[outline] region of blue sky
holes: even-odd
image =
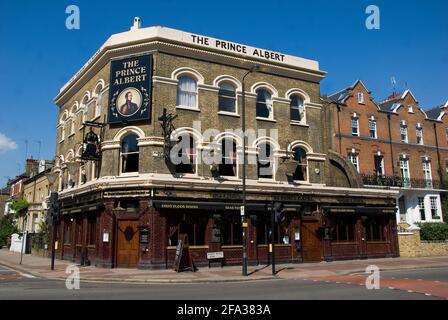
[[[141,16],[143,27],[160,25],[317,60],[328,74],[322,85],[322,93],[332,93],[352,84],[358,79],[362,79],[378,101],[391,93],[390,77],[394,76],[398,83],[398,89],[402,91],[407,83],[425,109],[444,103],[448,100],[447,70],[448,62],[448,0],[388,0],[323,0],[303,1],[299,0],[241,1],[200,1],[152,0],[117,2],[109,1],[49,1],[17,1],[0,1],[0,37],[2,45],[0,51],[0,85],[2,96],[0,107],[0,187],[6,183],[6,177],[13,177],[23,171],[25,154],[38,158],[38,141],[42,141],[40,158],[54,159],[57,111],[53,101],[60,88],[88,59],[111,34],[129,30],[134,16]],[[81,29],[76,31],[65,29],[65,8],[71,4],[79,6],[81,14]],[[381,9],[381,30],[367,30],[365,8],[372,3]],[[28,139],[28,151],[24,148]]]

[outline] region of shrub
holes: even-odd
[[[418,225],[421,229],[420,233],[421,237],[421,240],[428,241],[433,241],[448,240],[448,224],[446,223],[422,223]]]
[[[7,245],[8,244],[8,240],[12,234],[17,232],[17,229],[13,223],[12,215],[8,215],[1,218],[0,219],[0,248]]]

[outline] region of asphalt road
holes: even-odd
[[[383,288],[379,290],[367,290],[365,286],[352,284],[334,283],[327,283],[320,281],[300,279],[296,280],[278,280],[231,283],[197,284],[125,284],[93,283],[81,282],[80,290],[68,290],[65,286],[65,282],[34,278],[28,278],[24,275],[17,274],[18,278],[9,278],[4,276],[11,276],[11,270],[0,266],[0,300],[17,299],[21,300],[32,299],[74,299],[78,300],[93,299],[109,300],[113,299],[146,300],[185,300],[246,300],[250,299],[259,300],[384,300],[446,300],[446,298],[440,298],[419,293]],[[442,281],[448,281],[448,269],[425,269],[421,270],[384,272],[382,276],[415,279],[424,279]]]

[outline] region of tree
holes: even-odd
[[[28,208],[28,203],[26,199],[17,199],[19,200],[14,200],[11,205],[11,209],[14,210],[17,219],[18,218],[23,217],[26,215]]]
[[[12,215],[6,215],[0,219],[0,248],[7,245],[8,243],[8,238],[10,238],[12,234],[16,233],[17,229],[14,224]]]

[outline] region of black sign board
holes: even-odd
[[[148,244],[149,242],[149,228],[145,226],[141,226],[140,228],[139,226],[139,240],[140,244]]]
[[[147,55],[129,57],[118,60],[111,61],[111,67],[108,121],[110,123],[124,123],[145,120],[150,120],[151,112],[151,90],[152,68],[152,54],[145,54]]]
[[[191,258],[189,250],[188,236],[185,234],[180,234],[180,236],[176,249],[176,253],[174,262],[173,266],[173,270],[177,272],[186,271],[191,271],[195,272],[196,268]]]

